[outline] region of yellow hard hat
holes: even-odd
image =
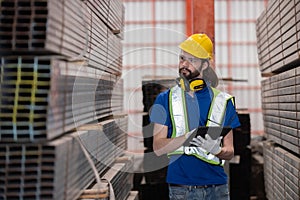
[[[205,34],[193,34],[179,45],[180,48],[186,52],[189,53],[198,58],[205,59],[211,59],[213,54],[213,44],[209,37]]]

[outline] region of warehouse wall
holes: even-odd
[[[261,111],[260,83],[261,77],[259,72],[256,43],[256,30],[255,23],[257,18],[264,8],[266,1],[262,0],[215,0],[215,33],[216,69],[218,76],[224,79],[230,78],[234,81],[222,81],[220,87],[236,97],[236,105],[238,109],[246,109],[250,113],[251,127],[251,131],[252,135],[263,134],[263,123]]]
[[[177,46],[180,41],[184,40],[185,36],[185,0],[163,1],[136,1],[124,0],[124,5],[126,10],[125,15],[125,26],[123,46],[123,71],[122,76],[124,80],[124,107],[129,113],[129,119],[128,130],[129,134],[128,143],[128,150],[138,154],[144,152],[142,129],[143,102],[142,99],[142,81],[151,77],[164,76],[168,76],[174,78],[177,76],[177,72],[178,50]]]

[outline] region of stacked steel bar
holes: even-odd
[[[131,171],[133,166],[133,164],[132,160],[129,160],[125,161],[118,161],[112,165],[112,166],[102,177],[104,181],[108,181],[111,184],[115,198],[116,199],[127,199],[130,193],[132,186],[130,179],[132,179],[132,175]],[[106,193],[108,194],[102,196],[101,198],[96,198],[99,199],[103,200],[105,199],[109,199],[109,193]],[[94,185],[93,188],[96,189],[98,185]]]
[[[300,45],[300,38],[299,34],[300,28],[300,15],[299,13],[300,9],[299,2],[295,0],[290,1],[288,0],[276,0],[270,2],[267,7],[262,13],[259,17],[257,21],[257,46],[260,69],[262,73],[276,73],[284,71],[288,68],[295,66],[299,63],[300,56],[298,52]]]
[[[65,66],[57,66],[58,62],[54,61],[50,57],[32,56],[9,56],[5,57],[2,57],[1,65],[0,110],[0,140],[3,142],[11,142],[16,141],[21,142],[36,141],[40,141],[56,137],[64,132],[63,122],[64,118],[64,109],[65,77],[61,73]]]
[[[29,143],[25,144],[0,144],[0,163],[1,175],[0,179],[1,187],[0,197],[4,199],[16,198],[49,199],[76,199],[80,195],[81,191],[94,181],[95,176],[91,167],[84,153],[83,148],[88,152],[89,156],[94,162],[99,174],[103,174],[110,165],[123,153],[120,149],[124,150],[125,133],[120,133],[120,129],[126,130],[125,117],[114,121],[107,122],[101,129],[99,128],[92,131],[78,131],[60,138],[56,140],[40,144]],[[116,134],[117,139],[112,141],[112,134]]]
[[[1,169],[6,169],[2,172],[1,181],[4,187],[0,195],[2,199],[18,198],[37,199],[75,199],[79,194],[80,190],[92,180],[93,173],[85,157],[78,141],[78,138],[85,137],[85,134],[89,134],[90,138],[89,139],[92,145],[99,140],[99,133],[90,135],[92,134],[85,132],[79,134],[75,133],[69,136],[44,144],[25,144],[21,145],[17,144],[11,145],[5,144],[1,144]],[[101,146],[97,148],[98,154],[102,151],[106,150]],[[74,193],[72,196],[70,192]]]
[[[109,1],[100,3],[96,3],[92,1],[83,2],[79,0],[64,0],[58,1],[54,0],[42,1],[23,1],[19,0],[15,1],[3,0],[0,9],[2,17],[0,21],[0,52],[7,55],[16,54],[56,54],[65,56],[71,59],[86,59],[91,66],[103,71],[118,74],[120,73],[121,50],[121,38],[115,35],[111,30],[111,28],[121,31],[123,26],[123,21],[119,18],[123,16],[123,8],[120,1]],[[105,18],[102,12],[104,7],[96,8],[94,4],[107,5],[108,9],[106,12],[110,14]],[[109,7],[110,2],[112,6]]]
[[[100,123],[106,130],[105,134],[109,142],[109,146],[106,148],[106,152],[102,152],[109,155],[105,158],[114,160],[115,158],[120,156],[123,154],[127,147],[127,139],[126,141],[127,133],[126,134],[127,126],[127,118],[125,117],[126,118],[121,118],[112,120],[108,120],[104,122]]]
[[[90,14],[86,22],[88,31],[87,36],[87,47],[84,58],[88,60],[89,64],[90,65],[96,68],[103,66],[106,68],[99,68],[102,70],[116,75],[120,75],[120,69],[122,61],[122,51],[121,44],[122,34],[115,35],[111,28],[110,28],[108,19],[112,11],[110,5],[109,7],[110,2],[116,2],[120,3],[120,1],[110,1],[86,1],[86,9]],[[122,7],[115,10],[123,16],[123,12]],[[117,27],[119,31],[123,31],[124,22],[122,22],[122,25]],[[108,9],[107,13],[103,15],[103,11],[106,6]]]
[[[123,28],[124,23],[118,20],[123,17],[123,9],[121,1],[112,1],[50,0],[2,0],[0,8],[0,54],[1,58],[0,85],[0,199],[77,199],[82,191],[86,188],[95,180],[95,176],[87,159],[87,155],[91,158],[98,174],[102,175],[118,156],[123,154],[127,146],[127,118],[114,118],[114,115],[123,112],[123,96],[121,75],[122,63],[121,39],[122,34],[117,35]],[[79,127],[100,122],[96,127],[79,131],[74,130]],[[111,23],[110,19],[118,19]]]
[[[267,199],[299,199],[300,193],[299,189],[300,187],[299,179],[300,167],[300,159],[294,155],[287,151],[279,147],[275,144],[271,142],[264,142],[264,151],[265,165],[264,167],[266,175],[265,176],[265,182],[266,190],[271,192],[267,192]]]
[[[299,54],[300,46],[300,1],[277,0],[269,3],[266,9],[257,20],[257,39],[260,68],[262,75],[267,77],[262,82],[262,103],[265,132],[266,137],[268,141],[264,146],[265,169],[264,167],[266,192],[268,199],[300,199],[300,188],[299,181],[300,175],[299,171],[300,151],[300,137],[299,132],[300,128],[299,117],[300,109],[299,105],[300,99],[300,58]]]
[[[35,141],[41,141],[54,138],[81,125],[91,122],[95,120],[107,117],[122,110],[122,92],[121,88],[122,84],[116,83],[116,75],[104,74],[100,76],[96,76],[93,70],[86,71],[88,67],[55,59],[45,56],[7,56],[2,58],[1,70],[0,105],[0,140],[4,142],[10,142],[17,141],[22,142]]]
[[[299,126],[299,119],[297,115],[299,108],[297,108],[297,103],[299,98],[300,90],[299,86],[300,68],[292,69],[273,76],[269,79],[264,80],[262,83],[262,103],[265,120],[265,125],[269,138],[286,147],[298,154],[300,154],[300,150],[298,142],[300,138],[298,134]]]
[[[108,26],[113,32],[116,31],[121,31],[123,26],[121,25],[124,23],[123,12],[123,6],[121,2],[119,1],[109,1],[110,12],[108,16]]]
[[[112,165],[112,168],[102,177],[111,181],[109,182],[111,183],[114,190],[114,194],[116,199],[126,199],[132,187],[132,184],[130,180],[132,177],[132,175],[131,170],[133,166],[133,162],[131,161],[127,161],[129,162],[121,163],[114,163],[116,164]]]
[[[131,191],[128,197],[127,196],[127,200],[138,200],[139,199],[138,196],[138,192],[136,191]]]
[[[24,53],[32,52],[33,53],[50,53],[61,54],[72,57],[80,54],[83,50],[85,46],[85,41],[86,29],[84,20],[85,18],[79,15],[84,13],[84,9],[80,7],[81,3],[79,0],[75,1],[66,0],[60,1],[49,0],[47,1],[22,1],[20,0],[14,1],[5,0],[1,2],[1,12],[2,16],[0,25],[1,29],[0,34],[2,38],[1,43],[1,54],[11,54],[11,52]],[[72,12],[72,10],[76,10],[78,12]]]
[[[131,178],[132,180],[132,173],[133,161],[132,157],[128,156],[122,156],[117,158],[113,164],[112,164],[110,169],[105,172],[102,177],[102,183],[96,183],[86,190],[82,194],[79,199],[96,199],[105,200],[109,199],[113,195],[117,199],[130,199],[137,196],[136,192],[129,194],[132,187]]]

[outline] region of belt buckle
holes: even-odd
[[[206,188],[206,186],[201,186],[193,185],[189,185],[188,188],[190,191],[193,189]]]
[[[199,186],[196,185],[194,186],[192,186],[192,188],[196,189],[199,188],[197,189],[203,188],[207,188],[215,186],[213,185],[197,185]]]

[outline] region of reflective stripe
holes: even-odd
[[[183,115],[182,113],[186,113],[185,99],[184,94],[185,93],[181,92],[181,88],[177,86],[174,87],[170,89],[170,109],[171,119],[173,127],[172,137],[176,137],[183,135],[190,130],[188,128],[187,115],[185,114]]]
[[[174,155],[182,155],[180,154],[192,155],[202,160],[211,164],[218,165],[224,166],[225,160],[221,160],[217,157],[212,154],[211,154],[207,152],[203,149],[200,147],[192,147],[182,146],[173,152],[168,154],[169,156]]]
[[[224,116],[226,109],[227,103],[229,99],[232,99],[232,96],[226,93],[220,91],[214,88],[212,88],[214,95],[211,106],[209,111],[208,120],[206,126],[221,126],[223,122]]]
[[[173,129],[172,138],[181,136],[182,135],[189,131],[187,124],[187,117],[185,101],[184,93],[180,87],[176,86],[171,88],[169,97],[170,109],[170,113]],[[233,97],[214,88],[211,88],[213,92],[213,97],[211,105],[209,110],[208,119],[206,126],[218,126],[222,125],[223,120],[225,111],[226,111],[227,101]],[[199,147],[186,147],[182,146],[175,151],[168,154],[169,155],[176,155],[181,154],[192,155],[206,162],[217,165],[224,165],[225,161],[221,160],[217,157],[207,152],[203,149]]]

